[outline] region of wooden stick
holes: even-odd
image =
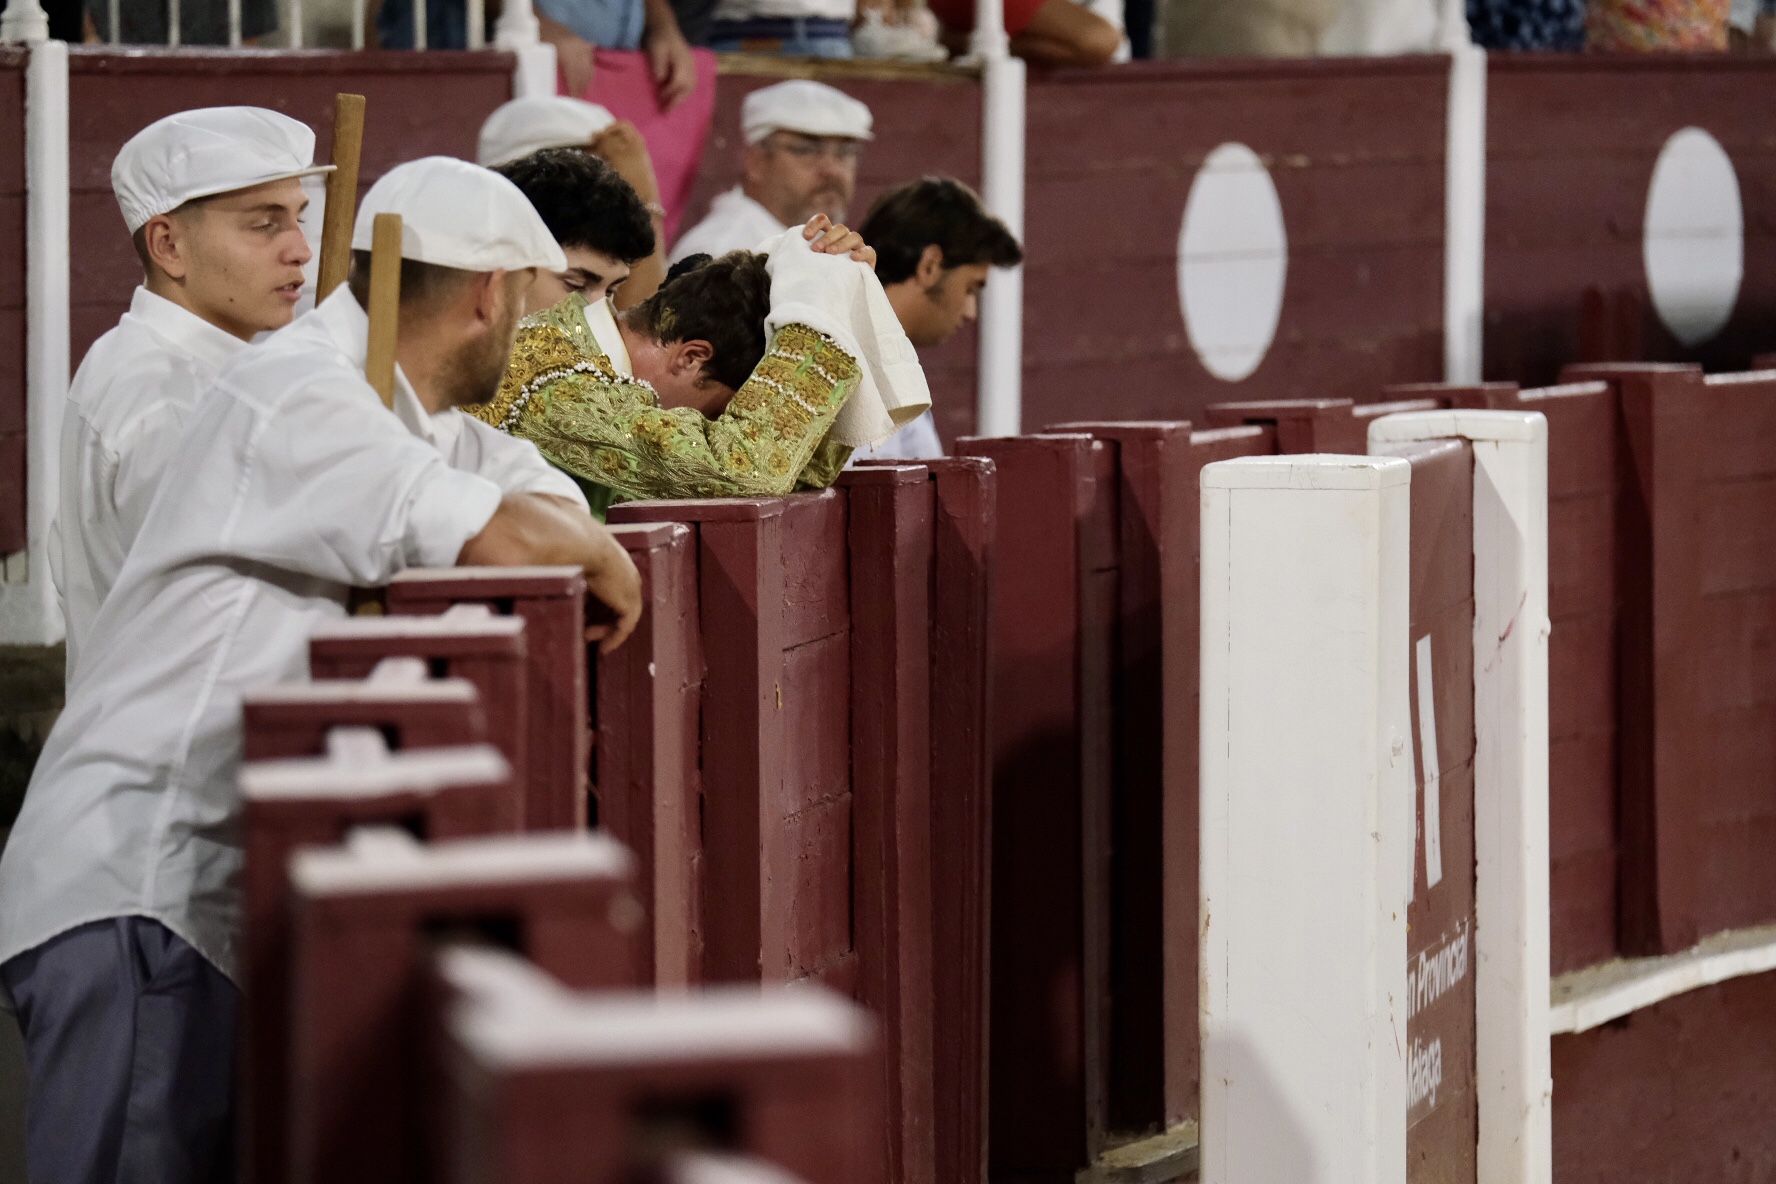
[[[317,283],[317,302],[325,299],[348,277],[365,117],[365,98],[360,95],[340,93],[335,96],[332,154],[335,170],[327,175],[325,191],[326,200]]]
[[[395,359],[399,312],[402,233],[402,220],[400,214],[382,213],[375,216],[370,270],[368,318],[369,322],[366,377],[386,406],[392,408],[394,392]]]

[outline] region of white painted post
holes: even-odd
[[[1022,241],[1024,219],[1027,73],[1022,60],[1011,56],[1004,21],[1003,0],[978,0],[970,54],[982,65],[982,117],[983,121],[982,198],[986,207]],[[1021,425],[1023,274],[1021,266],[996,272],[981,296],[978,345],[977,432],[981,435],[1016,435]]]
[[[181,0],[167,0],[167,38],[166,45],[170,48],[178,47],[181,43],[182,34],[181,19]]]
[[[351,0],[351,49],[356,50],[364,50],[366,41],[365,14],[365,5],[364,0]]]
[[[557,93],[556,82],[557,67],[554,47],[541,40],[539,23],[535,15],[531,0],[505,0],[495,30],[495,47],[515,53],[516,61],[512,96],[516,98],[550,96]]]
[[[485,48],[485,0],[467,0],[466,12],[465,47],[471,50],[479,50]]]
[[[413,49],[423,50],[428,47],[429,21],[426,0],[410,0],[413,25]]]
[[[61,412],[68,387],[70,343],[68,53],[65,43],[41,39],[31,42],[26,78],[25,145],[26,171],[26,267],[27,551],[7,558],[0,574],[0,644],[45,645],[61,640],[64,628],[50,570],[48,543],[57,498]],[[9,39],[16,30],[35,27],[27,8],[37,8],[33,0],[11,0],[0,28]]]
[[[48,17],[38,0],[7,0],[4,11],[0,15],[0,43],[32,45],[47,41],[49,37],[49,24]]]
[[[1547,1184],[1551,1179],[1551,1078],[1549,1044],[1549,912],[1548,493],[1546,420],[1539,412],[1453,410],[1397,414],[1380,418],[1369,426],[1370,453],[1386,455],[1411,442],[1455,437],[1473,442],[1476,898],[1475,959],[1477,1076],[1479,1112],[1478,1178],[1488,1184]]]
[[[1486,174],[1486,95],[1487,59],[1484,51],[1470,44],[1451,47],[1446,147],[1445,316],[1444,380],[1451,383],[1476,383],[1482,380],[1483,352],[1485,196]],[[1465,17],[1459,27],[1465,37]]]
[[[231,48],[239,48],[242,43],[241,14],[241,0],[228,0],[227,9],[228,33],[228,43]]]
[[[286,30],[287,36],[286,43],[289,48],[302,48],[304,40],[304,16],[302,0],[289,0],[287,9]]]
[[[1407,899],[1413,840],[1408,674],[1409,465],[1401,459],[1292,455],[1211,464],[1202,474],[1201,584],[1202,1178],[1204,1184],[1404,1184],[1407,1118]]]

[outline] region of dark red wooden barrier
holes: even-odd
[[[688,527],[665,523],[611,527],[634,561],[643,580],[644,612],[634,635],[610,655],[593,653],[595,694],[592,797],[594,825],[620,839],[636,856],[636,893],[649,904],[651,927],[644,954],[643,979],[663,986],[702,981],[702,911],[700,887],[703,875],[701,775],[698,756],[704,669],[699,626],[695,537]]]
[[[880,1177],[880,1065],[872,1025],[858,1008],[828,993],[726,988],[681,995],[570,995],[528,967],[478,951],[451,951],[436,963],[444,995],[443,1084],[448,1093],[449,1184],[632,1184],[651,1163],[681,1150],[719,1150],[767,1160],[811,1184],[842,1184]]]
[[[930,636],[930,902],[932,910],[933,1078],[932,1099],[937,1181],[941,1184],[985,1184],[987,1165],[991,839],[991,747],[992,668],[988,658],[991,633],[997,494],[995,467],[980,458],[955,458],[925,463],[933,499]]]
[[[1104,1140],[1109,957],[1113,640],[1116,610],[1117,489],[1112,445],[1074,434],[960,441],[958,450],[994,461],[1001,504],[995,539],[992,857],[992,925],[989,1168],[994,1181],[1066,1176],[1089,1163]]]
[[[1561,1184],[1617,1184],[1623,1180],[1752,1181],[1776,1178],[1776,1124],[1770,1121],[1770,1099],[1776,1095],[1776,974],[1764,973],[1681,994],[1590,1031],[1553,1037],[1553,1178]]]
[[[487,733],[486,716],[473,685],[462,679],[429,679],[423,663],[389,660],[371,680],[328,680],[268,687],[246,693],[241,699],[245,761],[326,754],[329,734],[338,728],[370,728],[381,732],[393,751],[445,747],[483,740]]]
[[[491,745],[386,753],[372,761],[315,756],[248,762],[239,776],[243,802],[243,991],[247,1004],[244,1031],[245,1164],[259,1184],[288,1180],[287,1115],[289,1100],[291,967],[288,861],[297,849],[340,842],[355,826],[397,825],[426,837],[442,839],[510,829],[516,817],[521,795],[508,764]],[[364,757],[364,745],[355,744],[356,756]]]
[[[518,783],[530,793],[526,759],[528,675],[523,621],[513,617],[495,617],[484,606],[464,606],[437,617],[390,616],[359,616],[321,623],[310,633],[309,662],[312,679],[366,679],[385,658],[419,659],[433,678],[458,678],[474,687],[487,720],[488,736],[506,758]]]
[[[1477,1113],[1474,942],[1475,915],[1473,454],[1467,443],[1451,440],[1394,449],[1411,462],[1409,630],[1412,658],[1409,690],[1416,790],[1412,901],[1408,910],[1408,1180],[1415,1184],[1475,1182]]]
[[[27,416],[26,371],[26,316],[25,133],[25,68],[29,57],[24,50],[0,47],[0,558],[26,549],[26,438]]]
[[[437,1075],[427,1058],[430,1029],[425,1012],[431,951],[438,941],[473,940],[513,949],[569,988],[605,990],[639,984],[638,940],[645,916],[629,886],[630,856],[605,836],[572,833],[473,838],[423,844],[400,830],[357,831],[343,847],[299,852],[289,864],[293,895],[293,1087],[290,1130],[295,1180],[423,1181],[434,1178],[439,1165],[428,1165],[425,1092]]]
[[[1768,204],[1776,176],[1776,153],[1756,122],[1745,120],[1743,94],[1767,86],[1776,64],[1764,55],[1690,54],[1495,54],[1487,59],[1487,120],[1484,372],[1535,386],[1555,381],[1565,364],[1610,349],[1638,348],[1611,360],[1697,361],[1714,370],[1743,367],[1755,351],[1769,347],[1769,321],[1776,306],[1776,275],[1767,264],[1776,241]],[[1650,299],[1643,229],[1655,165],[1670,136],[1685,128],[1700,128],[1715,138],[1731,162],[1743,208],[1744,267],[1732,315],[1720,332],[1694,346],[1684,346],[1661,322]],[[1551,192],[1576,196],[1553,209],[1545,200]]]
[[[777,500],[635,503],[614,508],[612,522],[681,521],[696,530],[697,612],[706,672],[701,726],[703,974],[708,981],[817,981],[863,1001],[884,1018],[890,1127],[883,1170],[898,1181],[930,1181],[934,1169],[930,763],[930,588],[933,542],[932,483],[915,467],[861,469],[838,489]],[[985,663],[979,650],[955,659]]]
[[[526,829],[584,828],[587,815],[586,785],[589,764],[588,695],[585,650],[586,599],[583,573],[573,568],[456,568],[409,571],[397,577],[386,589],[390,613],[436,615],[458,604],[486,605],[498,613],[524,619],[529,671],[527,761],[529,780],[525,817]]]

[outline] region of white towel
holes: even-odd
[[[770,239],[756,248],[769,256],[767,268],[772,280],[770,309],[765,324],[767,336],[790,324],[802,324],[826,334],[860,363],[861,380],[836,419],[828,438],[842,445],[859,448],[882,441],[929,409],[931,401],[928,385],[916,353],[872,269],[842,256],[815,253],[798,226]]]

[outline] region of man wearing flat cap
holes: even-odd
[[[733,250],[754,250],[763,241],[821,214],[841,224],[854,191],[861,144],[871,139],[872,116],[866,105],[827,85],[807,80],[790,80],[754,91],[743,100],[741,118],[744,148],[742,184],[714,198],[707,217],[682,235],[671,251],[671,263],[694,254],[721,255]]]
[[[260,333],[290,324],[311,253],[300,222],[308,202],[299,179],[332,168],[313,164],[315,135],[308,127],[279,113],[250,106],[184,111],[153,123],[126,142],[112,164],[113,189],[145,273],[126,316],[92,346],[74,378],[63,415],[58,510],[52,531],[52,569],[67,627],[67,665],[73,674],[94,618],[114,581],[152,499],[189,410],[223,366]]]
[[[272,339],[232,357],[191,411],[164,481],[98,614],[0,864],[0,979],[17,1011],[31,1072],[26,1141],[31,1179],[61,1183],[230,1180],[242,851],[238,833],[241,693],[305,676],[307,639],[315,624],[344,616],[350,588],[379,585],[409,566],[575,564],[616,620],[602,641],[610,649],[630,633],[640,612],[638,575],[624,552],[590,514],[576,486],[524,443],[474,421],[454,408],[486,398],[499,383],[534,269],[564,267],[562,254],[525,198],[505,178],[461,161],[434,157],[393,168],[367,193],[358,216],[354,279]],[[363,376],[369,329],[363,303],[372,220],[381,211],[404,217],[394,410],[387,410]]]

